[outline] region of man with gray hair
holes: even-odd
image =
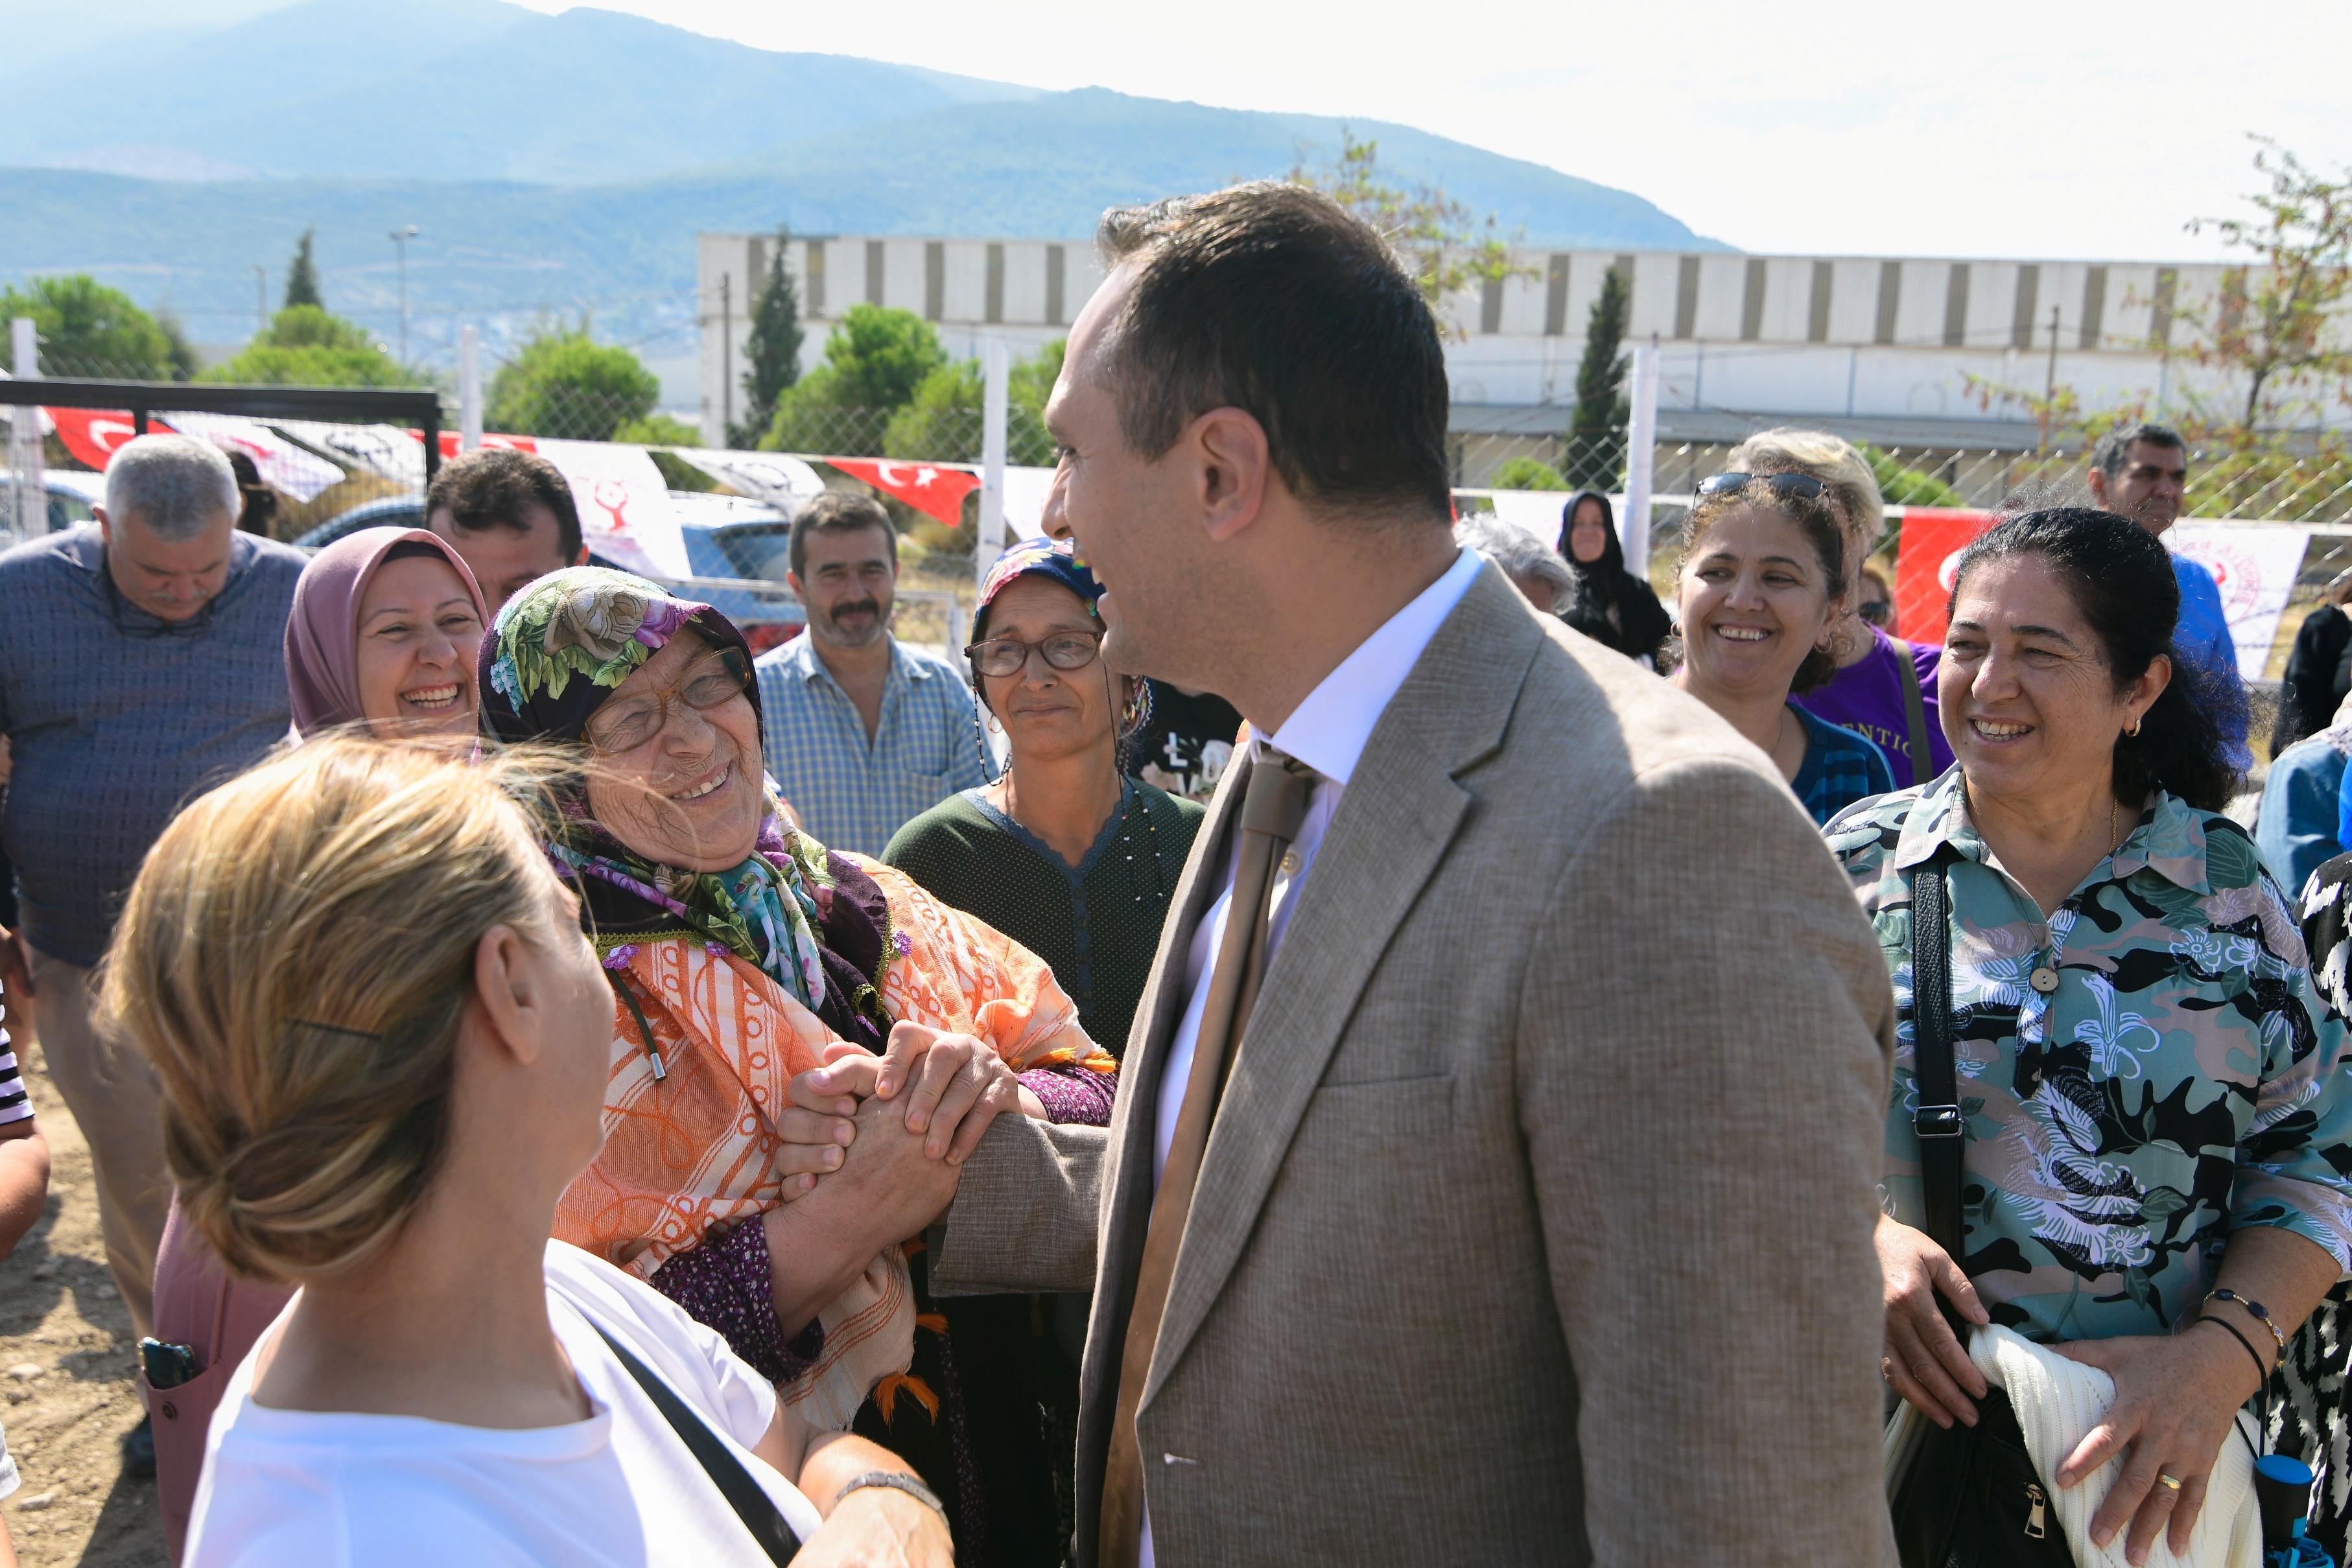
[[[0,933],[0,977],[16,995],[28,995],[48,1069],[89,1145],[110,1267],[140,1336],[151,1333],[152,1270],[171,1193],[162,1150],[158,1092],[150,1068],[134,1051],[92,1030],[90,973],[106,948],[123,897],[158,833],[187,799],[247,766],[286,735],[291,718],[282,640],[303,555],[285,545],[236,530],[240,496],[232,467],[214,446],[179,435],[144,435],[114,452],[95,523],[31,539],[0,555],[0,730],[13,745],[14,768],[0,831],[19,881],[20,931]],[[152,1437],[144,1422],[126,1445],[132,1467],[152,1474]]]
[[[1574,591],[1576,578],[1559,551],[1528,530],[1490,512],[1474,512],[1462,516],[1454,528],[1455,542],[1491,559],[1534,608],[1549,614],[1563,607]]]

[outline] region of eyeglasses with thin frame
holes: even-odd
[[[1092,631],[1055,632],[1034,643],[1007,636],[971,643],[963,651],[982,675],[1000,678],[1018,674],[1025,669],[1033,648],[1043,654],[1048,665],[1058,671],[1075,671],[1092,664],[1098,656],[1101,632]]]
[[[1752,483],[1762,483],[1777,493],[1797,499],[1809,500],[1820,498],[1827,488],[1822,481],[1809,475],[1789,472],[1762,476],[1740,472],[1726,472],[1703,480],[1696,487],[1697,496],[1710,497],[1743,489]]]
[[[698,712],[711,710],[745,693],[751,682],[751,672],[740,651],[727,647],[698,659],[672,685],[609,701],[588,718],[583,736],[592,748],[602,755],[617,755],[631,751],[653,739],[667,726],[673,699]]]

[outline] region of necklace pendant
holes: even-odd
[[[2030,982],[2034,990],[2046,996],[2054,992],[2059,987],[2059,975],[2054,968],[2046,964],[2034,968],[2030,977]]]

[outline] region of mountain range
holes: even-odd
[[[1346,132],[1378,141],[1381,169],[1401,184],[1433,184],[1531,246],[1721,249],[1639,196],[1399,125],[1235,110],[1086,89],[1060,93],[851,57],[766,51],[617,13],[581,8],[549,16],[496,0],[311,0],[267,11],[215,0],[173,11],[134,3],[135,30],[102,38],[59,30],[0,70],[9,128],[0,183],[0,279],[79,269],[177,312],[199,342],[233,343],[257,320],[256,265],[274,291],[297,236],[314,226],[329,305],[392,337],[399,283],[391,231],[416,225],[405,262],[415,359],[444,363],[460,319],[485,323],[494,344],[539,313],[591,313],[600,335],[637,342],[650,360],[692,352],[693,234],[701,230],[1087,238],[1104,207],[1332,162]]]

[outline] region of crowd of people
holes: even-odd
[[[1990,1531],[2058,1540],[2079,1561],[2194,1559],[2240,1519],[2256,1448],[2316,1465],[2310,1535],[2340,1556],[2352,1508],[2342,1283],[2352,1271],[2352,1091],[2345,1086],[2352,712],[2286,720],[2255,834],[2222,813],[2246,773],[2246,701],[2211,579],[2167,549],[2189,452],[2162,426],[2122,429],[2095,455],[2085,506],[2014,507],[1958,557],[1940,645],[1895,635],[1873,470],[1836,435],[1763,431],[1696,487],[1664,596],[1622,549],[1608,496],[1565,497],[1556,541],[1453,508],[1442,339],[1418,287],[1372,229],[1304,188],[1258,183],[1106,215],[1107,281],[1080,314],[1045,417],[1062,454],[1044,520],[980,584],[969,646],[938,657],[892,635],[897,533],[877,502],[831,490],[796,514],[788,559],[807,634],[760,657],[717,609],[589,559],[562,475],[523,452],[468,453],[433,479],[423,528],[366,528],[310,557],[238,527],[251,497],[209,444],[148,435],[115,453],[97,522],[0,555],[0,729],[14,746],[5,826],[20,901],[0,971],[90,1150],[109,1264],[139,1336],[149,1410],[127,1458],[155,1474],[173,1557],[194,1565],[415,1562],[1146,1564],[1403,1561],[1940,1564]],[[12,1057],[0,1049],[0,1254],[38,1218],[47,1158]],[[2340,629],[2320,624],[2302,703],[2342,702]]]

